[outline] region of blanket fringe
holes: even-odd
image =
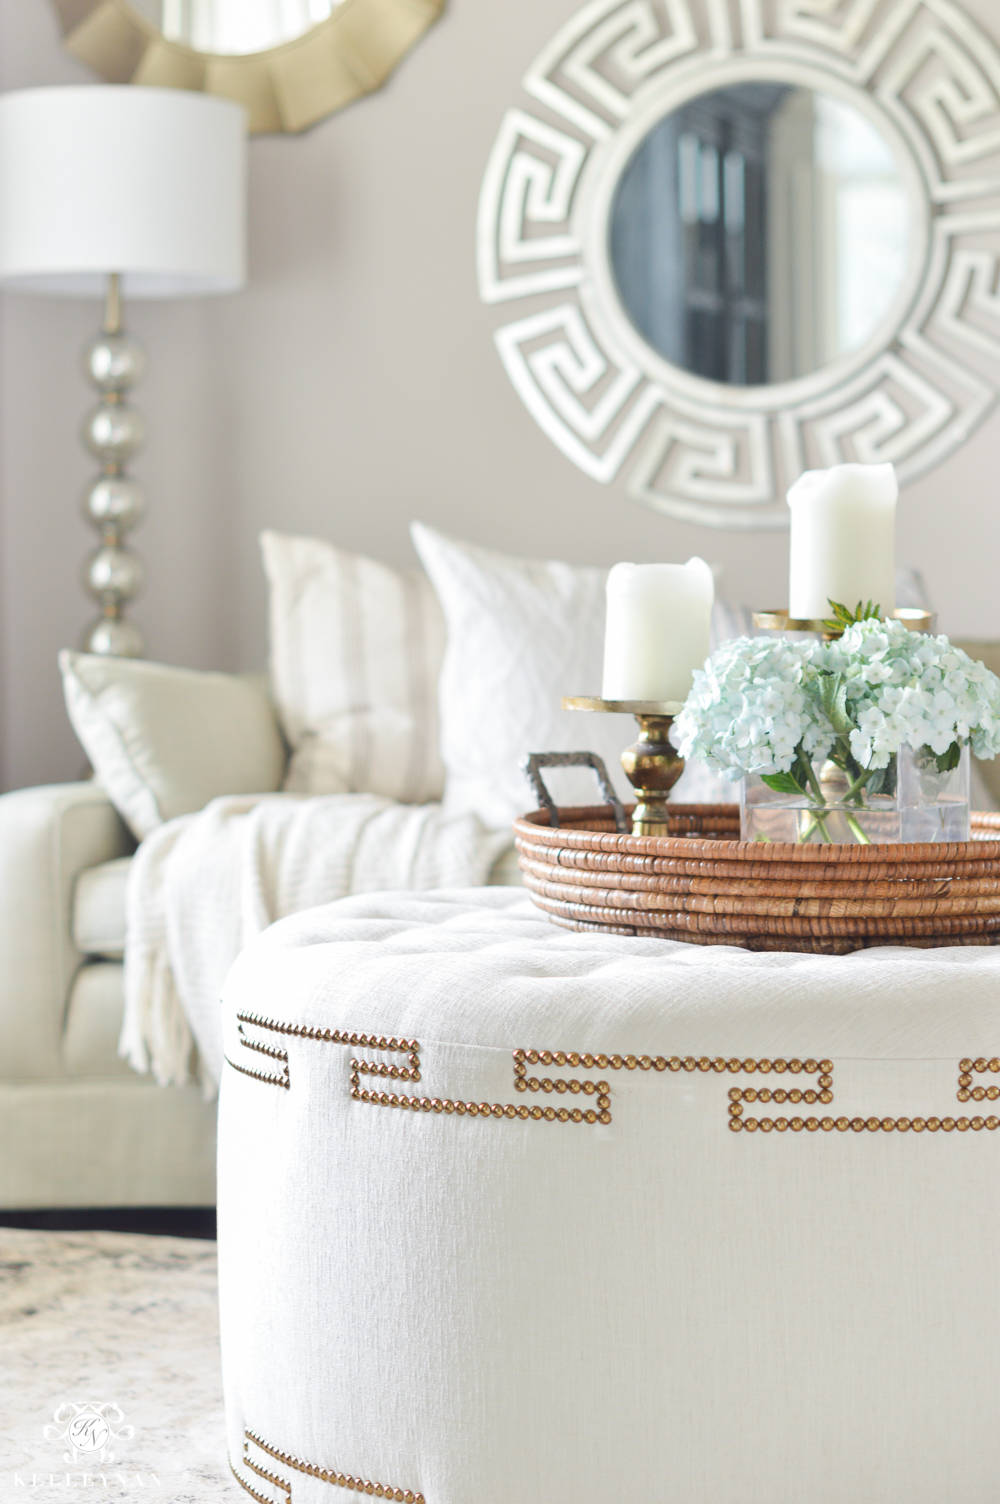
[[[193,1038],[168,960],[163,954],[144,957],[142,982],[137,994],[141,999],[141,1008],[127,1013],[118,1053],[140,1074],[152,1073],[160,1086],[190,1084],[193,1079],[199,1079],[206,1101],[215,1094],[215,1084],[197,1067],[197,1053]]]

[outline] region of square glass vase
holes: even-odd
[[[849,798],[850,778],[831,762],[813,766],[821,797],[775,792],[757,775],[746,775],[741,784],[741,833],[743,841],[767,843],[856,844],[957,842],[970,840],[970,751],[963,746],[957,766],[941,773],[930,749],[905,746],[895,755],[880,793],[869,796],[864,788]]]

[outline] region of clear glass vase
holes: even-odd
[[[758,775],[746,775],[741,785],[741,832],[743,841],[801,843],[849,843],[853,844],[968,841],[970,837],[970,755],[968,746],[963,747],[958,763],[951,771],[939,772],[935,756],[928,748],[913,749],[906,745],[893,759],[879,794],[871,795],[863,788],[847,799],[850,782],[847,774],[830,762],[813,766],[821,796],[774,792]]]

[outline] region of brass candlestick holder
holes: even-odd
[[[562,698],[562,708],[577,711],[633,714],[641,731],[638,740],[621,754],[622,765],[637,794],[637,803],[632,818],[632,834],[640,836],[660,836],[669,834],[668,805],[670,791],[684,770],[684,760],[667,739],[674,717],[682,710],[682,701],[656,701],[608,700],[598,697],[574,696]]]
[[[814,633],[822,636],[827,641],[835,640],[843,635],[843,628],[832,629],[826,620],[792,618],[787,610],[779,611],[754,611],[752,617],[754,627],[766,630]],[[933,614],[918,608],[897,608],[891,614],[892,619],[902,621],[910,631],[929,632],[933,625]]]

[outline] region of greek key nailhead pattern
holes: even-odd
[[[594,1106],[505,1104],[408,1095],[361,1084],[364,1076],[417,1082],[421,1079],[418,1041],[280,1023],[248,1014],[239,1014],[241,1044],[284,1063],[281,1077],[229,1062],[236,1069],[260,1081],[289,1088],[288,1056],[285,1051],[257,1043],[244,1035],[243,1022],[280,1033],[406,1055],[407,1066],[351,1057],[350,1090],[354,1101],[418,1112],[486,1118],[588,1124],[611,1124],[611,1089],[608,1081],[529,1074],[530,1065],[604,1071],[634,1070],[807,1078],[802,1084],[792,1081],[729,1088],[729,1129],[734,1132],[942,1132],[995,1131],[1000,1125],[1000,1116],[926,1117],[860,1117],[804,1115],[749,1116],[745,1106],[755,1104],[800,1107],[827,1106],[833,1102],[833,1063],[826,1059],[611,1055],[530,1049],[513,1050],[514,1088],[516,1092],[591,1098]],[[1000,1057],[961,1060],[957,1095],[959,1102],[1000,1100],[1000,1084],[975,1085],[975,1076],[1000,1075]]]
[[[262,1082],[290,1089],[290,1076],[287,1051],[255,1041],[246,1035],[242,1025],[247,1024],[268,1031],[327,1042],[371,1048],[389,1052],[397,1051],[407,1054],[409,1063],[406,1067],[370,1061],[352,1062],[352,1077],[356,1063],[359,1071],[400,1079],[420,1081],[418,1042],[394,1038],[289,1024],[247,1013],[238,1013],[237,1018],[241,1046],[283,1063],[282,1072],[277,1075],[243,1065],[226,1056],[227,1063],[241,1073]]]
[[[330,1485],[405,1504],[425,1504],[424,1494],[364,1479],[306,1462],[268,1443],[258,1433],[246,1428],[242,1462],[256,1474],[282,1490],[286,1496],[286,1504],[292,1504],[292,1483],[263,1468],[250,1457],[248,1443],[252,1443],[272,1458],[295,1471],[318,1479]],[[242,1478],[230,1460],[231,1470],[237,1481],[259,1504],[273,1504],[272,1500],[257,1492],[248,1481]]]
[[[805,1059],[744,1060],[739,1067],[746,1074],[804,1075],[815,1080],[815,1084],[801,1087],[794,1083],[790,1085],[735,1087],[729,1089],[729,1128],[737,1132],[746,1129],[752,1132],[759,1128],[766,1132],[778,1127],[779,1132],[791,1126],[795,1132],[813,1122],[819,1126],[819,1119],[754,1117],[744,1117],[744,1103],[810,1105],[829,1104],[833,1099],[833,1064],[828,1060]]]
[[[277,1075],[239,1064],[228,1057],[224,1057],[234,1069],[259,1081],[280,1086],[286,1089],[290,1089],[290,1078],[287,1052],[277,1047],[264,1044],[247,1037],[243,1028],[243,1022],[249,1021],[239,1014],[238,1030],[241,1046],[275,1060],[282,1064],[281,1073]]]
[[[259,1504],[274,1504],[274,1501],[256,1490],[249,1481],[241,1476],[230,1458],[229,1463],[230,1470],[234,1478],[241,1488],[246,1492]],[[286,1498],[287,1504],[291,1504],[290,1485],[286,1491]],[[279,1483],[278,1487],[285,1487]]]
[[[291,1486],[289,1481],[259,1466],[249,1455],[246,1442],[244,1442],[243,1464],[249,1468],[258,1476],[264,1479],[283,1491],[286,1497],[286,1504],[291,1504]],[[241,1477],[230,1460],[230,1468],[238,1483],[260,1504],[274,1504],[266,1496],[260,1493]]]
[[[854,1117],[838,1116],[746,1117],[743,1106],[744,1102],[808,1103],[833,1101],[832,1062],[822,1060],[817,1067],[821,1073],[816,1079],[820,1092],[778,1089],[732,1088],[729,1092],[729,1128],[735,1132],[863,1132],[967,1132],[996,1131],[1000,1126],[1000,1116],[922,1117]],[[961,1060],[957,1097],[959,1101],[1000,1099],[1000,1086],[974,1087],[974,1073],[1000,1073],[1000,1058],[987,1059]],[[747,1062],[743,1065],[747,1070],[782,1069],[791,1070],[816,1068],[817,1062]]]
[[[583,1095],[596,1098],[593,1107],[561,1107],[522,1104],[480,1103],[433,1097],[415,1097],[369,1089],[361,1086],[362,1062],[352,1058],[351,1093],[353,1098],[371,1105],[401,1108],[407,1110],[471,1116],[583,1124],[611,1123],[610,1088],[607,1082],[572,1079],[528,1078],[525,1061],[531,1057],[549,1064],[580,1064],[584,1057],[556,1052],[514,1051],[514,1086],[517,1091]],[[595,1057],[589,1057],[592,1066]]]
[[[974,1060],[966,1058],[960,1062],[959,1089],[957,1095],[960,1102],[989,1100],[994,1101],[1000,1099],[1000,1084],[985,1085],[975,1085],[975,1075],[995,1074],[1000,1073],[1000,1058],[994,1057],[990,1059],[980,1057]]]

